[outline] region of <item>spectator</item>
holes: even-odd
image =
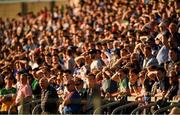
[[[27,104],[25,103],[31,102],[32,96],[32,90],[30,86],[27,81],[27,74],[21,74],[20,77],[20,86],[18,90],[17,91],[17,95],[15,101],[15,103],[18,108],[18,114],[30,114],[31,112],[30,108],[30,104],[25,105]]]
[[[67,86],[68,93],[63,101],[62,106],[64,107],[63,111],[64,109],[64,114],[78,114],[80,111],[80,106],[81,108],[80,103],[80,99],[81,99],[79,94],[76,90],[75,88],[75,84],[73,80],[68,80],[64,85],[66,88]]]
[[[158,64],[157,59],[152,55],[151,48],[147,46],[145,46],[143,52],[144,55],[143,68],[145,68],[151,65],[155,65],[156,67]]]
[[[47,78],[44,77],[40,79],[39,82],[40,86],[42,90],[41,99],[41,104],[42,114],[57,114],[58,110],[58,95],[56,91],[49,83]]]
[[[160,50],[158,52],[156,57],[158,61],[159,65],[160,65],[166,62],[167,60],[168,62],[168,57],[169,47],[168,43],[168,39],[165,35],[161,37],[162,46]]]
[[[178,91],[178,86],[179,88],[178,81],[178,77],[175,71],[170,71],[169,76],[168,74],[170,86],[166,94],[165,93],[165,98],[170,100],[175,96],[177,95]]]
[[[7,114],[9,109],[10,109],[10,106],[14,103],[16,91],[16,87],[15,89],[12,85],[13,85],[12,77],[10,75],[5,77],[5,82],[6,86],[2,89],[1,88],[0,95],[0,100],[1,100],[0,102],[2,103],[1,108],[1,114]],[[16,110],[12,110],[15,112],[16,112]]]
[[[100,87],[96,82],[95,75],[90,73],[89,75],[88,73],[87,80],[87,87],[88,85],[87,90],[87,100],[86,104],[84,108],[86,111],[86,113],[91,114],[92,114],[95,109],[101,105],[101,96]]]
[[[121,97],[125,96],[130,95],[129,84],[128,86],[129,80],[127,74],[128,73],[128,69],[122,68],[124,69],[120,69],[117,73],[112,76],[112,80],[114,80],[118,82],[119,86],[119,87],[118,91],[114,94],[112,94],[112,96],[116,96]]]
[[[141,86],[140,88],[139,84],[140,86],[138,78],[138,73],[139,73],[137,69],[130,69],[129,72],[129,83],[130,91],[131,95],[135,95],[135,96],[139,95],[141,91]]]

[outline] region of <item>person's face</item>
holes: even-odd
[[[176,65],[175,66],[175,71],[179,73],[180,73],[180,66]]]
[[[54,63],[58,63],[58,57],[57,56],[53,56],[52,59],[53,64]]]
[[[62,82],[62,78],[61,74],[58,74],[58,78],[57,76],[56,82],[57,84],[61,84]]]
[[[119,71],[118,74],[119,79],[123,79],[125,77],[125,73],[123,71]]]
[[[42,89],[46,89],[48,85],[46,81],[44,79],[40,81],[39,84],[41,88]]]
[[[89,85],[90,87],[95,83],[95,79],[94,79],[91,77],[90,76],[87,80],[88,87]]]
[[[173,25],[170,25],[169,28],[168,28],[171,33],[173,33],[177,30],[176,29]]]
[[[135,83],[137,80],[138,76],[134,73],[130,72],[129,75],[130,79],[130,83]]]
[[[132,54],[131,57],[131,63],[132,61],[133,60],[137,60],[138,59],[138,55],[136,54]]]
[[[123,50],[120,51],[120,56],[123,57],[127,55],[129,53],[127,51]]]
[[[50,63],[51,63],[51,57],[47,56],[45,56],[45,62]]]
[[[176,53],[174,51],[170,50],[169,51],[168,55],[170,59],[171,58],[173,60],[175,60],[176,56]]]
[[[70,93],[74,88],[74,84],[72,83],[65,83],[64,85],[67,89]]]
[[[6,81],[5,79],[6,86],[9,88],[11,88],[13,83],[12,80],[8,79]]]
[[[20,74],[16,74],[16,80],[19,81],[20,81]]]
[[[71,79],[73,77],[68,73],[63,73],[63,80],[66,81]]]
[[[149,49],[145,48],[144,49],[144,55],[145,57],[149,57],[151,55],[151,51]]]
[[[108,58],[107,57],[103,51],[101,54],[101,58],[104,59]]]
[[[26,77],[22,75],[20,77],[20,83],[24,85],[27,83],[27,77]]]

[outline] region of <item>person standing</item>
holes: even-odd
[[[47,78],[44,77],[40,79],[39,83],[42,90],[41,99],[41,104],[42,114],[57,114],[58,108],[58,95],[56,89],[52,87],[49,83]]]
[[[7,76],[6,76],[4,80],[5,80],[5,84],[6,84],[4,88],[0,90],[0,103],[2,103],[0,111],[1,114],[7,114],[8,111],[10,107],[14,102],[16,92],[16,88],[13,87],[13,80],[12,80],[13,78],[9,75]]]
[[[63,85],[67,88],[68,92],[68,93],[65,98],[62,104],[63,109],[64,107],[63,111],[64,109],[64,114],[78,114],[80,111],[81,107],[80,102],[81,102],[81,98],[78,92],[75,88],[75,82],[73,80],[69,80]]]
[[[31,105],[25,103],[31,102],[32,96],[32,90],[30,86],[27,81],[27,75],[25,74],[21,74],[20,77],[20,86],[17,92],[17,95],[15,101],[15,105],[18,106],[18,114],[29,114],[31,113],[30,106]]]

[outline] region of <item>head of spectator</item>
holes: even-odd
[[[29,76],[25,73],[23,74],[21,74],[20,77],[20,82],[22,85],[26,85],[28,81],[26,80],[28,79],[27,76]]]
[[[74,81],[69,79],[70,80],[67,80],[64,84],[64,85],[67,89],[70,93],[71,92],[75,90],[75,82]]]
[[[95,49],[90,49],[88,52],[89,55],[92,60],[95,60],[96,58],[96,54],[97,50]]]
[[[84,84],[83,80],[81,78],[75,77],[74,81],[75,83],[75,87],[77,91],[79,91],[83,88]]]
[[[148,58],[152,56],[152,54],[151,47],[147,46],[146,45],[143,49],[143,53],[145,58]]]
[[[62,72],[58,72],[57,74],[56,83],[57,84],[59,85],[63,83],[63,79]]]
[[[20,72],[17,72],[15,77],[17,82],[20,82],[20,77],[23,72],[22,71],[18,71]]]
[[[138,70],[133,68],[134,69],[130,69],[129,72],[129,76],[130,84],[134,85],[137,81],[138,80],[138,76],[139,72]]]
[[[169,60],[171,61],[175,61],[173,62],[177,61],[178,57],[177,59],[178,55],[178,49],[176,48],[170,48],[168,54]]]
[[[175,70],[178,75],[180,75],[180,62],[179,60],[176,64],[175,62]]]
[[[147,67],[147,71],[149,72],[151,71],[155,71],[159,68],[157,66],[151,65]]]
[[[44,77],[39,80],[39,84],[42,90],[43,88],[43,90],[47,89],[47,88],[49,85],[48,79]]]
[[[168,28],[170,33],[172,34],[176,33],[178,29],[177,30],[177,25],[175,23],[171,23]]]
[[[169,36],[168,41],[168,46],[171,48],[177,48],[178,47],[178,43],[177,39],[173,38],[175,37]]]
[[[27,81],[29,85],[31,85],[34,79],[33,75],[29,74],[27,76]]]
[[[129,53],[127,49],[124,48],[120,50],[120,56],[121,58],[127,56]]]
[[[73,76],[72,75],[71,70],[65,70],[64,69],[63,73],[62,77],[63,75],[63,80],[64,82],[68,80],[72,79]]]
[[[58,55],[52,55],[52,66],[57,65],[55,64],[59,64],[59,59]]]
[[[147,73],[147,69],[146,68],[144,69],[139,72],[139,77],[141,85],[143,83]]]
[[[46,53],[44,57],[45,61],[45,62],[47,65],[51,65],[52,59],[51,58],[51,54],[50,53]]]
[[[178,81],[178,76],[174,70],[172,70],[171,72],[170,70],[168,77],[169,77],[169,81],[170,85],[176,84]]]
[[[158,81],[162,81],[165,77],[166,75],[166,71],[163,67],[159,67],[158,69],[157,67],[156,76],[156,77]]]
[[[87,84],[89,88],[93,88],[96,83],[96,78],[94,77],[97,77],[93,74],[91,73],[87,75]]]
[[[8,89],[12,88],[13,82],[13,78],[9,75],[4,78],[4,79],[6,86],[7,90]]]
[[[134,62],[136,59],[139,63],[140,59],[139,54],[137,53],[132,53],[130,57],[130,62]]]

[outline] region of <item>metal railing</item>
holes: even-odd
[[[137,104],[144,102],[142,101],[137,101],[133,102],[120,106],[116,108],[115,108],[111,114],[112,115],[117,114],[117,112],[132,106],[139,105]]]
[[[164,112],[168,110],[168,109],[172,109],[174,107],[180,107],[180,103],[175,103],[177,104],[173,104],[169,106],[162,108],[154,112],[153,115],[156,115],[162,112]]]
[[[103,110],[107,108],[109,108],[113,106],[115,106],[119,104],[126,104],[124,103],[128,101],[127,100],[123,98],[122,99],[108,103],[109,104],[102,105],[102,106],[95,109],[93,114],[95,115],[96,114],[100,114],[98,112]]]
[[[143,110],[151,107],[156,105],[156,103],[150,103],[150,104],[138,107],[131,112],[131,115],[134,115],[141,110]]]

